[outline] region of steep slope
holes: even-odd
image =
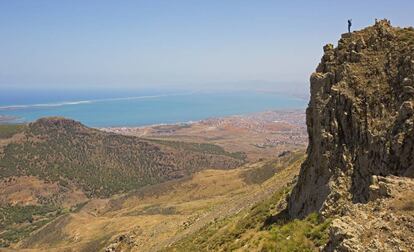
[[[72,184],[81,189],[90,197],[104,197],[138,188],[143,186],[189,175],[196,171],[206,168],[228,169],[236,167],[243,163],[243,156],[233,153],[228,153],[221,148],[213,145],[185,144],[158,141],[154,142],[138,138],[102,132],[94,129],[88,128],[76,121],[60,118],[43,118],[25,127],[20,133],[14,134],[11,139],[3,140],[3,147],[0,146],[0,177],[5,178],[16,176],[35,176],[45,181],[58,182],[60,186],[66,187]]]
[[[248,202],[239,202],[244,205],[244,208],[229,216],[221,216],[215,219],[194,233],[190,233],[186,236],[160,251],[263,251],[290,251],[312,251],[317,248],[319,242],[326,243],[327,235],[326,231],[329,221],[320,222],[317,215],[312,216],[306,220],[297,222],[278,225],[269,225],[271,216],[280,212],[286,204],[285,198],[291,187],[295,177],[304,158],[303,153],[294,153],[278,158],[276,163],[269,163],[264,166],[277,166],[279,171],[267,181],[261,185],[261,190],[254,197],[258,199],[255,204],[249,206]],[[255,172],[261,173],[260,169]]]
[[[307,124],[309,136],[308,157],[302,166],[298,181],[290,197],[288,210],[291,217],[302,218],[313,212],[319,212],[326,217],[340,217],[333,222],[330,241],[326,250],[353,251],[408,251],[414,249],[413,230],[414,216],[410,191],[414,190],[412,179],[414,174],[414,28],[393,28],[387,20],[376,21],[375,25],[349,34],[343,34],[336,48],[331,44],[324,46],[324,55],[321,62],[311,77],[311,98],[307,111]],[[395,199],[399,200],[408,207],[393,206]]]

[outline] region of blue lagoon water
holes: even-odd
[[[94,92],[90,94],[83,92],[69,92],[63,93],[55,92],[9,92],[0,94],[0,115],[12,116],[16,117],[18,122],[30,122],[42,117],[51,116],[61,116],[74,119],[92,127],[137,126],[156,124],[163,124],[194,121],[207,118],[239,114],[245,114],[269,110],[298,109],[304,109],[307,104],[306,100],[286,95],[271,93],[250,91],[230,92],[196,92],[174,91],[161,92],[161,91],[126,92]]]

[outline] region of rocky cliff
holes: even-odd
[[[381,202],[379,198],[390,197],[394,188],[397,194],[400,188],[410,191],[414,189],[410,187],[414,174],[414,28],[393,28],[388,20],[380,20],[372,26],[359,31],[343,34],[336,48],[331,44],[325,45],[323,58],[311,78],[311,98],[306,112],[309,138],[308,156],[301,168],[300,176],[289,200],[288,210],[291,217],[302,218],[312,212],[319,212],[326,217],[350,216],[355,211],[355,207],[370,206],[371,202]],[[340,223],[334,221],[330,246],[330,250],[351,251],[362,249],[356,243],[363,244],[361,236],[366,230],[351,229],[349,236],[338,237],[346,232]],[[372,245],[373,250],[395,248],[391,241],[382,245]],[[413,224],[412,211],[404,223]],[[402,248],[414,246],[409,239]],[[352,239],[357,240],[350,246]],[[405,197],[402,192],[398,197]]]

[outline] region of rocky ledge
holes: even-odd
[[[312,212],[319,212],[326,218],[335,218],[331,230],[331,241],[325,249],[329,251],[366,251],[364,234],[371,232],[370,240],[373,250],[396,251],[413,251],[414,247],[413,241],[404,237],[413,236],[413,227],[409,233],[399,225],[388,226],[391,234],[385,241],[379,234],[382,228],[362,229],[365,221],[361,216],[371,216],[377,203],[390,198],[408,199],[407,191],[395,194],[387,192],[388,184],[406,186],[408,191],[413,191],[412,181],[414,173],[414,28],[394,28],[388,20],[376,21],[373,26],[351,33],[343,34],[336,48],[331,44],[326,45],[321,62],[311,77],[311,97],[307,111],[307,123],[309,138],[308,157],[302,166],[298,182],[291,194],[288,207],[289,215],[293,218],[302,218]],[[396,211],[402,223],[409,222],[408,226],[413,224],[413,211],[408,206],[406,210]],[[388,203],[384,203],[384,215],[394,214]],[[377,218],[384,219],[377,216],[371,219],[375,225]]]

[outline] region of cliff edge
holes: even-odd
[[[371,26],[359,31],[343,34],[336,48],[331,44],[325,45],[323,58],[310,79],[311,87],[311,98],[306,112],[309,138],[308,156],[301,169],[297,184],[293,190],[288,203],[288,213],[293,218],[302,218],[313,212],[318,212],[327,217],[339,218],[333,221],[330,241],[326,249],[344,251],[366,251],[370,248],[374,251],[383,250],[408,251],[413,247],[414,205],[408,194],[413,192],[414,162],[414,28],[394,28],[388,20],[380,20]],[[377,215],[383,220],[381,213],[394,215],[384,225],[391,230],[389,236],[385,237],[375,234],[376,227],[365,227],[369,221],[378,222],[375,215],[369,216],[376,206],[381,208]],[[402,199],[401,216],[398,210],[392,208],[395,203],[391,199]],[[393,225],[398,223],[399,217],[403,218],[398,228],[403,234],[399,235],[393,232]],[[358,223],[358,219],[364,212],[367,216]],[[368,232],[372,232],[372,236],[365,236]],[[376,239],[382,243],[376,244]]]

